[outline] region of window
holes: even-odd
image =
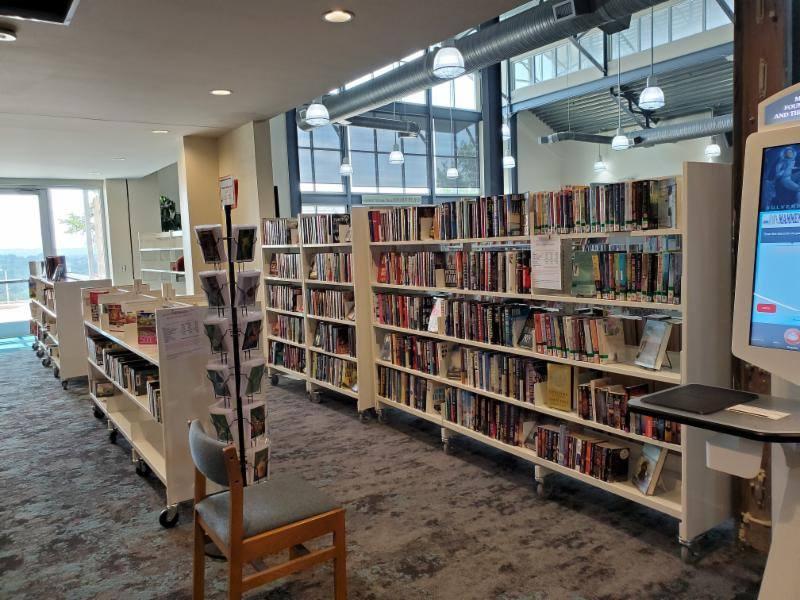
[[[731,24],[731,23],[727,16],[720,7],[716,0],[706,0],[706,24],[705,29],[707,30]],[[730,9],[733,10],[733,0],[725,0],[725,2]]]
[[[349,90],[395,69],[405,64],[416,60],[420,58],[424,55],[424,51],[420,50],[409,55],[399,61],[392,63],[345,84],[344,89]],[[424,90],[409,95],[401,99],[404,102],[415,104],[426,104],[426,95]]]
[[[704,4],[704,0],[684,0],[684,1],[671,7],[672,40],[678,40],[699,33],[703,31]]]
[[[298,148],[300,171],[300,190],[306,192],[323,192],[344,193],[344,187],[339,171],[341,160],[341,154],[339,134],[332,125],[316,128],[309,132],[305,132],[298,128]]]
[[[55,248],[56,254],[65,255],[68,273],[81,275],[89,278],[104,277],[107,272],[102,207],[102,203],[99,191],[69,188],[50,188],[49,192]]]
[[[452,129],[450,119],[436,119],[434,123],[435,131],[434,139],[436,194],[476,195],[480,193],[479,148],[478,130],[477,123],[454,119]],[[454,166],[459,170],[459,179],[451,180],[446,177],[447,169]]]
[[[669,42],[669,8],[663,8],[654,11],[653,15],[654,31],[653,39],[655,48]],[[651,19],[649,14],[640,18],[640,47],[642,51],[650,49],[651,33]]]
[[[478,76],[475,72],[437,85],[432,88],[432,105],[435,106],[459,108],[469,110],[479,110]]]
[[[347,212],[347,208],[345,205],[311,204],[302,204],[302,214],[341,214]]]
[[[527,86],[534,83],[532,68],[532,58],[528,57],[519,61],[512,63],[513,75],[513,88],[515,89]]]
[[[580,43],[583,49],[601,65],[603,62],[603,46],[604,34],[599,30],[592,30],[580,38]],[[586,57],[580,54],[580,69],[596,68],[594,64]]]
[[[556,49],[556,76],[560,77],[579,70],[579,53],[577,48],[571,43],[559,45]]]

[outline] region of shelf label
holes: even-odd
[[[363,194],[362,197],[362,204],[376,206],[381,205],[404,206],[414,206],[422,204],[422,196],[406,195],[367,194]]]

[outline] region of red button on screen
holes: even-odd
[[[771,303],[758,303],[756,308],[757,312],[762,313],[776,313],[776,305]]]

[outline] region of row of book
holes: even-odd
[[[163,422],[163,417],[160,384],[158,380],[153,381],[147,381],[146,392],[148,400],[149,411],[153,416],[156,421],[160,423]]]
[[[432,237],[441,240],[525,236],[529,233],[529,213],[528,198],[526,194],[511,194],[499,196],[483,197],[472,199],[462,199],[438,205],[435,210]]]
[[[536,453],[539,457],[607,482],[628,481],[630,451],[627,447],[594,435],[571,431],[566,424],[558,425],[537,425],[536,442]]]
[[[511,355],[500,352],[480,350],[464,347],[450,350],[450,367],[448,371],[448,378],[470,386],[525,402],[540,404],[544,399],[536,396],[544,395],[544,386],[536,387],[547,381],[547,363],[541,360]]]
[[[305,373],[305,349],[298,347],[271,340],[269,344],[269,352],[268,356],[270,364],[286,368],[301,373]]]
[[[348,325],[342,325],[323,322],[319,322],[314,335],[313,346],[325,351],[338,354],[348,355],[354,357],[356,356],[356,335],[355,328]]]
[[[521,446],[523,441],[523,423],[529,412],[521,407],[454,388],[447,388],[444,394],[443,415],[445,420],[452,422],[477,432],[488,437],[513,446]]]
[[[302,288],[286,285],[267,285],[267,295],[268,305],[273,308],[289,311],[302,313],[304,309]]]
[[[432,227],[434,219],[434,207],[401,207],[373,210],[368,211],[368,220],[370,231],[370,238],[371,242],[418,240],[432,239]]]
[[[437,299],[427,295],[406,295],[395,293],[375,293],[373,306],[375,321],[382,324],[417,330],[427,330],[432,310]]]
[[[648,416],[637,413],[633,413],[629,415],[631,432],[640,435],[653,439],[676,444],[681,444],[681,427],[680,423],[660,418]]]
[[[440,255],[430,251],[422,251],[418,252],[390,252],[382,253],[377,257],[376,282],[386,284],[394,284],[429,287],[444,286],[444,269],[438,269],[440,277],[437,282],[437,260]]]
[[[650,253],[640,251],[636,248],[617,249],[608,245],[598,245],[598,247],[589,246],[587,250],[575,252],[573,256],[573,269],[572,292],[574,296],[594,297],[604,299],[680,304],[681,295],[682,252],[666,252]]]
[[[382,360],[390,361],[395,365],[404,367],[432,375],[446,374],[449,363],[448,357],[449,345],[440,341],[413,335],[399,334],[386,334],[383,340]]]
[[[529,250],[486,250],[468,251],[464,250],[444,253],[444,286],[452,288],[511,293],[531,293],[531,254]]]
[[[350,252],[341,252],[335,253],[317,253],[313,258],[309,279],[327,282],[341,283],[346,282],[352,282],[352,261]]]
[[[262,237],[264,245],[296,245],[299,241],[299,237],[297,221],[291,218],[271,218],[262,220]]]
[[[433,414],[439,414],[438,407],[444,398],[445,386],[429,380],[423,377],[385,367],[378,366],[378,387],[377,392],[379,396],[419,410]]]
[[[158,381],[158,367],[148,360],[142,358],[138,355],[123,348],[106,338],[88,336],[87,342],[90,358],[103,369],[105,375],[124,389],[136,396],[145,396],[148,392],[148,382]]]
[[[624,350],[625,342],[620,320],[616,318],[592,315],[570,315],[548,312],[532,312],[529,318],[533,320],[533,347],[538,353],[588,362],[603,363],[615,362]],[[527,322],[519,342],[521,346],[530,348],[529,337],[529,326]]]
[[[300,254],[296,253],[276,253],[271,256],[269,268],[269,275],[272,276],[291,279],[299,279],[301,276]]]
[[[280,314],[276,314],[274,319],[270,325],[270,329],[271,335],[276,336],[283,339],[301,344],[304,343],[304,333],[303,320],[301,317],[297,317]]]
[[[304,244],[326,244],[351,242],[350,235],[351,223],[349,214],[320,214],[316,215],[302,215],[300,219],[302,239]]]
[[[354,320],[355,316],[354,312],[355,306],[354,293],[348,290],[326,289],[318,289],[314,288],[309,291],[309,314],[322,317],[332,318],[345,320]]]
[[[350,390],[357,391],[357,365],[351,361],[323,354],[312,353],[311,368],[311,377],[318,380],[334,385],[341,388]]]
[[[534,234],[582,233],[603,233],[664,228],[675,228],[677,224],[677,182],[675,178],[652,179],[585,186],[569,186],[556,191],[537,192],[531,194]]]

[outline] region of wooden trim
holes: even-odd
[[[344,509],[339,508],[332,511],[318,515],[243,540],[243,561],[248,563],[257,558],[266,554],[272,554],[290,548],[295,545],[334,532],[339,514],[344,515]]]
[[[229,547],[205,522],[199,514],[195,510],[194,517],[196,522],[198,522],[204,531],[206,536],[211,540],[224,555],[227,559],[229,556]]]
[[[244,578],[243,585],[243,591],[248,591],[254,588],[283,577],[298,571],[307,569],[319,564],[335,558],[338,552],[337,548],[333,546],[329,546],[324,548],[313,551],[301,557],[293,559],[270,568],[248,576]]]

